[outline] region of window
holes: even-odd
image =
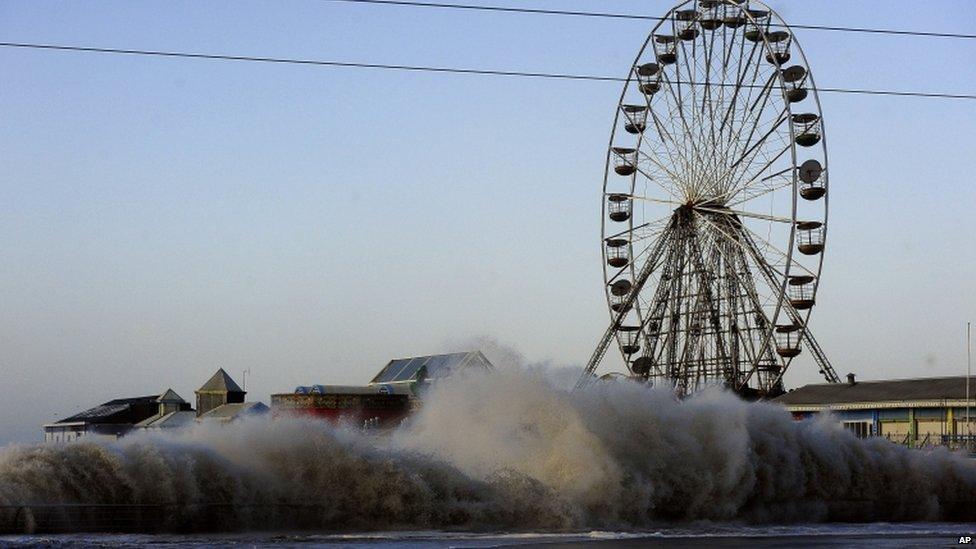
[[[870,423],[865,421],[859,421],[857,422],[844,422],[844,427],[853,433],[858,438],[868,438],[871,434]]]

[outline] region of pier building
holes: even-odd
[[[970,387],[971,393],[967,397],[966,376],[872,381],[857,381],[851,373],[846,383],[805,385],[773,400],[784,406],[800,421],[828,411],[848,429],[860,438],[883,437],[894,442],[912,447],[922,447],[942,445],[952,447],[971,446],[976,434],[976,384]]]
[[[63,443],[85,438],[117,439],[131,430],[134,425],[158,414],[160,404],[158,400],[162,395],[144,396],[114,399],[74,415],[55,422],[43,425],[43,429],[46,442]]]
[[[52,423],[43,425],[45,441],[56,443],[70,442],[84,438],[118,439],[134,430],[165,430],[184,427],[203,421],[229,423],[249,415],[264,413],[270,409],[261,402],[245,402],[245,392],[223,369],[219,369],[195,392],[197,405],[196,410],[173,390],[169,389],[160,394],[145,396],[114,399],[85,411]]]
[[[156,431],[183,427],[193,422],[196,415],[190,404],[170,388],[156,399],[158,410],[156,414],[136,424],[134,428]]]
[[[419,407],[424,393],[430,386],[447,377],[463,371],[490,371],[494,367],[480,351],[465,352],[394,359],[390,361],[364,386],[313,385],[297,387],[294,392],[272,395],[272,409],[276,415],[300,415],[323,418],[333,422],[347,422],[367,428],[391,426],[395,425]]]

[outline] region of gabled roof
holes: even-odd
[[[480,351],[464,352],[396,359],[390,361],[373,379],[369,384],[402,383],[411,383],[417,381],[420,376],[429,379],[435,379],[448,376],[457,371],[469,368],[494,369],[491,364]]]
[[[823,405],[872,402],[962,400],[966,399],[966,376],[929,378],[877,381],[858,381],[852,385],[847,383],[805,385],[778,397],[774,401],[788,406],[809,405]],[[976,388],[971,394],[976,397]]]
[[[197,393],[208,392],[219,392],[217,393],[231,392],[244,393],[245,391],[239,387],[233,379],[221,368],[207,381],[207,382],[196,391]]]
[[[184,410],[162,414],[158,414],[136,424],[135,427],[142,428],[174,428],[192,424],[196,416],[195,411],[188,411]]]
[[[200,421],[208,420],[229,421],[245,415],[265,413],[269,411],[268,406],[260,402],[245,402],[243,403],[230,403],[219,406],[203,414],[199,418]]]
[[[156,399],[156,402],[161,403],[183,403],[186,401],[171,389],[167,389],[167,391]]]

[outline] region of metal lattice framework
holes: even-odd
[[[581,383],[591,378],[607,349],[615,339],[631,376],[655,383],[668,383],[683,395],[705,384],[721,383],[747,396],[771,396],[782,392],[783,376],[805,343],[828,382],[838,378],[807,327],[819,285],[827,227],[828,181],[827,157],[820,103],[808,63],[792,32],[777,14],[759,1],[689,0],[671,9],[651,32],[635,60],[618,105],[607,158],[602,221],[605,287],[612,322],[588,364]]]

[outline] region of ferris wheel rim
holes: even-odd
[[[658,59],[657,45],[658,30],[668,22],[674,27],[677,11],[690,4],[696,6],[700,4],[697,0],[686,0],[671,8],[650,31],[631,66],[618,101],[606,158],[602,198],[601,245],[603,259],[604,285],[611,320],[616,316],[612,303],[611,284],[625,270],[614,271],[608,264],[607,240],[614,235],[608,235],[608,200],[611,171],[617,135],[620,130],[621,113],[630,105],[626,102],[629,90],[639,79],[636,70],[649,45]],[[793,122],[793,105],[785,96],[787,88],[782,63],[776,62],[776,89],[782,96],[789,134],[789,149],[791,163],[790,188],[791,194],[789,239],[785,252],[786,258],[779,286],[775,296],[776,307],[771,320],[765,330],[763,341],[769,343],[780,318],[795,264],[794,259],[797,237],[799,186],[796,132]],[[821,170],[825,195],[823,199],[822,245],[826,245],[826,230],[829,207],[829,177],[825,131],[820,100],[807,59],[792,30],[778,14],[763,2],[740,3],[729,0],[716,2],[726,9],[733,6],[747,23],[759,28],[769,28],[771,24],[762,24],[754,18],[749,6],[764,8],[770,20],[786,30],[790,44],[800,56],[805,73],[802,81],[810,83],[805,87],[812,93],[816,119],[820,127],[819,157],[823,159]],[[635,249],[633,236],[628,241],[628,256],[632,259],[626,267],[632,279],[636,279],[639,254]],[[813,296],[819,289],[823,267],[824,251],[820,250],[813,273]],[[773,52],[767,32],[762,32],[762,53],[769,55]],[[629,194],[632,201],[637,198],[636,187],[638,176],[635,172],[629,183]],[[636,216],[630,215],[625,233],[634,234]],[[800,314],[802,327],[807,326],[812,310],[808,309]],[[634,310],[643,324],[640,298],[634,301]],[[653,113],[652,96],[645,96],[647,110]],[[644,135],[640,132],[635,149],[640,149]],[[671,36],[672,42],[677,42],[676,34]]]

